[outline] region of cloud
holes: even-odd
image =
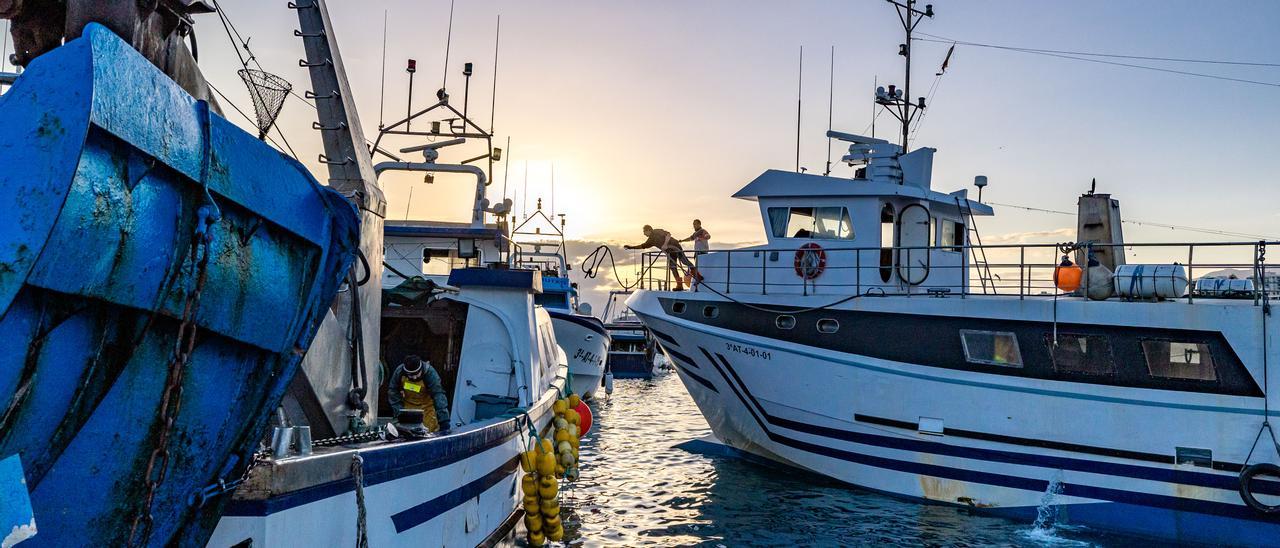
[[[1076,238],[1077,228],[1060,228],[1055,230],[1018,232],[983,237],[984,244],[1042,243],[1052,243],[1072,241]]]

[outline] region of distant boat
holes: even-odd
[[[592,316],[590,304],[580,302],[576,284],[570,280],[563,230],[564,215],[561,215],[561,226],[556,226],[555,222],[544,213],[539,199],[538,206],[534,214],[512,229],[510,238],[512,243],[511,267],[515,269],[531,269],[540,272],[543,278],[542,293],[535,297],[536,303],[548,311],[555,326],[558,341],[569,358],[572,390],[587,398],[594,398],[604,383],[610,336],[602,321]],[[541,232],[543,227],[550,227],[547,233]]]
[[[620,301],[630,295],[631,291],[612,291],[609,296],[609,305],[605,311],[606,322],[605,326],[611,337],[608,360],[610,373],[616,378],[653,378],[657,372],[658,368],[656,347],[650,332],[641,321],[639,317]]]

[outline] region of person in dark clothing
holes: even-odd
[[[642,230],[647,239],[641,244],[623,246],[627,249],[644,249],[652,247],[664,252],[668,258],[668,266],[676,283],[675,291],[684,291],[684,275],[680,269],[680,264],[688,269],[691,279],[690,283],[701,282],[702,278],[697,269],[685,255],[683,249],[678,240],[672,237],[668,231],[654,228],[649,225],[645,225]]]
[[[389,379],[388,401],[396,417],[404,408],[422,409],[424,417],[423,424],[431,431],[449,430],[450,421],[449,404],[439,375],[429,362],[425,362],[416,355],[409,355],[394,371]]]

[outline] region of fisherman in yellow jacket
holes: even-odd
[[[429,362],[423,361],[418,355],[410,355],[405,357],[402,364],[398,366],[390,377],[388,388],[388,401],[396,417],[403,408],[423,410],[423,424],[430,431],[448,430],[450,423],[449,404],[439,375]]]

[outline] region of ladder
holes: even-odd
[[[966,197],[962,205],[960,196],[955,197],[956,204],[966,224],[966,236],[965,243],[970,249],[974,267],[977,271],[984,294],[996,293],[996,287],[982,243],[968,199]],[[976,246],[971,244],[976,241]]]

